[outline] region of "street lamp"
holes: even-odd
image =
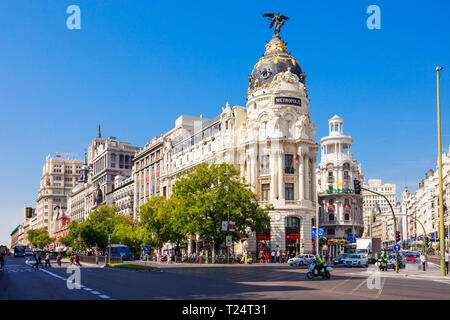
[[[227,235],[229,238],[230,232],[229,226],[230,222],[230,191],[229,187],[230,177],[229,173],[225,172],[224,175],[225,176],[228,178],[227,181],[228,199],[228,205],[227,203],[228,210],[227,227]],[[230,248],[227,247],[227,264],[229,264]]]
[[[442,170],[442,157],[441,134],[440,107],[440,93],[439,72],[444,68],[440,67],[436,67],[437,77],[437,113],[438,135],[438,160],[439,182],[439,216],[440,220],[439,227],[440,256],[441,276],[446,276],[445,258],[445,247],[444,240],[445,234],[444,223],[443,200],[443,193]]]

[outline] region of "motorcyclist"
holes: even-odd
[[[317,271],[316,275],[319,275],[321,270],[322,270],[323,266],[323,261],[319,254],[317,254],[314,260],[314,263],[315,265],[313,270],[314,274],[316,269]]]
[[[61,266],[62,253],[60,251],[57,256],[57,262],[58,266],[62,267]]]
[[[383,249],[383,252],[381,256],[381,270],[383,271],[387,271],[388,254],[385,249],[384,251]]]

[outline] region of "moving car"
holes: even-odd
[[[417,253],[409,252],[405,254],[405,258],[406,262],[409,262],[416,263],[420,262],[420,255]]]
[[[350,255],[345,253],[343,254],[342,254],[332,259],[332,261],[333,265],[342,264],[343,264],[344,260]]]
[[[31,256],[32,254],[32,250],[30,249],[25,249],[25,255],[27,256]]]
[[[314,255],[308,254],[302,254],[304,255],[299,255],[293,258],[290,258],[288,261],[289,265],[291,266],[295,265],[300,266],[307,265],[314,257]]]
[[[359,267],[363,266],[368,267],[368,259],[366,255],[357,254],[353,254],[343,260],[345,261],[343,262],[344,266],[353,267],[353,266],[358,267]]]

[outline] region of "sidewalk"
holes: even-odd
[[[438,280],[446,280],[450,281],[450,275],[444,276],[440,276],[440,266],[434,263],[428,262],[428,269],[424,272],[421,264],[413,263],[407,263],[405,268],[399,270],[398,275],[394,270],[390,269],[384,272],[380,271],[379,273],[381,277],[387,277],[400,278],[415,279]],[[370,267],[366,270],[361,272],[346,273],[350,275],[355,275],[370,274],[372,269]]]

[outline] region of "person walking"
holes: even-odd
[[[278,250],[276,255],[278,255],[276,257],[277,263],[280,263],[281,257],[281,250],[280,249]]]
[[[271,260],[270,261],[271,263],[275,262],[275,252],[276,251],[272,250],[271,255]]]
[[[426,271],[426,265],[425,256],[423,252],[421,252],[420,257],[421,262],[423,267],[423,271]]]
[[[33,257],[35,260],[35,264],[32,265],[32,268],[35,267],[37,271],[39,267],[39,256],[37,252],[35,251],[33,255]]]
[[[60,251],[57,256],[57,263],[60,268],[61,266],[62,254]]]
[[[79,254],[75,253],[74,256],[74,258],[75,264],[79,266],[80,267],[82,266],[79,261]]]
[[[449,272],[449,251],[448,248],[445,252],[445,258],[446,274],[450,273]]]
[[[44,267],[51,267],[50,260],[50,256],[49,252],[47,252],[45,258],[45,263]]]

